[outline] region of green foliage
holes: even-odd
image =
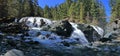
[[[26,16],[42,16],[40,15],[44,13],[40,12],[42,13],[39,12],[43,10],[38,6],[38,0],[0,0],[0,18],[6,18],[4,20],[12,18],[20,18]]]
[[[105,13],[104,7],[101,2],[100,0],[66,0],[66,1],[58,6],[54,7],[53,9],[53,6],[51,11],[53,12],[51,12],[53,17],[50,17],[57,20],[60,19],[65,19],[66,17],[73,20],[78,21],[81,23],[94,23],[95,20],[97,22],[94,24],[98,25],[103,23],[104,22],[107,22],[105,20],[107,19],[103,18],[106,16]],[[103,22],[101,23],[102,20]],[[49,16],[48,18],[50,18]]]
[[[99,1],[101,0],[67,0],[63,3],[54,7],[50,7],[46,5],[44,8],[41,8],[38,4],[38,0],[0,0],[0,18],[2,18],[6,17],[7,19],[10,18],[19,18],[29,16],[36,16],[48,18],[56,20],[60,20],[62,19],[69,18],[70,20],[74,20],[81,23],[94,23],[95,20],[97,22],[94,24],[98,24],[97,25],[101,23],[101,21],[105,22],[105,18],[101,18],[105,16],[105,13],[104,8],[101,2]],[[117,11],[116,13],[118,13]],[[116,14],[115,15],[116,17]]]
[[[7,0],[0,0],[0,20],[3,20],[1,19],[6,18],[7,14]]]
[[[46,5],[43,11],[44,11],[44,17],[46,18],[50,18],[51,14],[50,12],[50,8]]]
[[[111,17],[111,21],[114,21],[116,19],[120,19],[120,0],[110,0],[111,2],[110,3],[112,10],[111,15],[112,13]]]

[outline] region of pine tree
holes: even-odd
[[[38,14],[39,10],[38,12],[39,7],[38,0],[34,0],[33,3],[34,8],[33,6],[34,10],[34,16],[38,16]]]
[[[46,5],[44,9],[44,17],[46,18],[50,18],[50,8]]]
[[[71,19],[73,19],[74,15],[75,17],[74,13],[76,13],[74,11],[75,7],[74,9],[75,4],[73,2],[68,10],[69,13],[68,14]]]
[[[111,4],[112,10],[111,15],[112,13],[111,20],[111,21],[115,21],[114,20],[119,18],[120,20],[120,0],[111,0]]]
[[[0,0],[0,21],[4,19],[6,19],[7,15],[7,0]]]
[[[8,13],[8,18],[10,19],[11,18],[18,17],[19,13],[19,1],[17,0],[8,0],[7,3],[7,7],[8,11],[7,9]]]
[[[57,20],[57,15],[58,17],[57,11],[57,7],[53,8],[51,8],[52,19],[53,18],[55,20]]]
[[[44,16],[43,8],[39,7],[38,8],[37,12],[38,14],[37,15],[41,17],[45,17]]]
[[[84,18],[84,7],[82,1],[80,4],[80,23],[83,23],[84,21],[83,16]]]
[[[23,3],[23,11],[22,15],[23,17],[28,16],[30,16],[30,3],[29,2],[31,1],[27,0],[24,0]]]

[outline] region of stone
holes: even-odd
[[[108,38],[102,38],[98,41],[105,42],[112,41],[112,39]]]
[[[119,37],[120,37],[119,33],[120,35],[120,19],[117,19],[109,23],[108,24],[106,27],[104,38],[105,36],[105,38],[116,39]]]
[[[50,31],[57,34],[58,35],[68,37],[70,37],[72,32],[73,32],[73,28],[71,24],[66,20],[60,20],[62,21],[55,22],[55,23],[43,28],[42,30],[45,31],[43,30],[48,31]]]
[[[19,50],[15,49],[13,49],[9,51],[3,56],[24,56],[23,52]]]
[[[94,42],[100,40],[101,37],[103,37],[99,34],[98,33],[91,25],[87,24],[78,24],[78,27],[76,27],[82,31],[89,42]]]

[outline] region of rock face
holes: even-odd
[[[43,29],[43,30],[48,31],[54,32],[55,33],[61,36],[70,37],[71,33],[73,32],[73,28],[71,24],[66,20],[62,20],[64,21],[59,21],[44,28]]]
[[[100,27],[86,24],[78,24],[78,29],[80,29],[85,35],[85,36],[89,42],[92,42],[100,40],[101,37],[102,39],[104,31],[100,28]],[[102,33],[99,33],[100,32]]]
[[[3,56],[24,56],[23,52],[19,50],[13,49],[9,51]]]
[[[105,33],[106,33],[104,37],[106,38],[115,39],[119,37],[120,37],[120,20],[118,19],[116,19],[116,20],[108,24],[106,27]]]

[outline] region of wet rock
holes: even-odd
[[[60,43],[64,44],[62,45],[69,47],[70,45],[71,44],[65,41],[64,41]]]
[[[52,21],[50,19],[39,17],[24,17],[20,19],[19,22],[21,23],[25,23],[25,25],[29,26],[31,28],[36,27],[40,28],[44,26],[46,26],[52,24]]]
[[[82,31],[89,42],[92,42],[100,40],[102,37],[99,33],[98,35],[98,32],[94,29],[93,26],[86,24],[78,24],[78,29],[80,29]],[[99,26],[94,26],[94,27],[98,27]]]
[[[73,31],[72,25],[66,20],[61,20],[63,21],[59,21],[55,23],[43,28],[42,30],[49,31],[56,33],[56,34],[61,36],[70,37],[70,36]]]
[[[106,28],[105,33],[107,33],[118,30],[119,28],[120,30],[120,19],[117,19],[107,24]]]
[[[105,38],[116,39],[119,37],[120,37],[119,33],[120,35],[120,20],[118,19],[117,19],[112,22],[108,23],[107,27],[106,25],[105,35],[104,36]]]
[[[3,56],[24,56],[23,52],[19,50],[15,49],[13,49],[9,51]]]
[[[112,41],[112,39],[108,38],[101,38],[99,41],[105,42]]]

